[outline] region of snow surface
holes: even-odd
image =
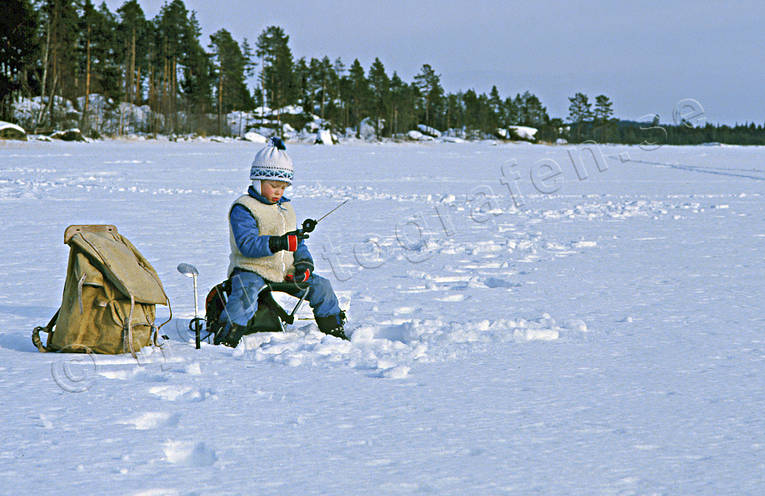
[[[196,264],[202,293],[225,277],[228,251],[227,208],[248,183],[249,162],[261,145],[245,142],[111,142],[90,143],[7,142],[0,149],[0,201],[4,222],[0,246],[0,402],[0,494],[469,494],[761,494],[765,488],[765,346],[763,309],[765,229],[765,149],[748,147],[600,147],[602,172],[574,146],[481,143],[361,144],[332,147],[288,146],[297,170],[291,195],[300,219],[320,216],[347,198],[352,201],[322,222],[309,241],[318,269],[350,303],[349,343],[319,333],[312,321],[300,321],[286,333],[250,336],[236,349],[206,345],[198,352],[185,328],[193,312],[192,282],[174,269],[180,261]],[[31,328],[46,323],[60,303],[68,252],[62,238],[67,224],[114,223],[155,266],[173,303],[174,319],[162,331],[170,337],[162,349],[145,348],[136,361],[128,356],[39,354],[30,343]]]

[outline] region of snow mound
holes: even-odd
[[[215,451],[207,447],[204,442],[192,443],[194,442],[178,441],[168,440],[164,445],[164,453],[167,461],[174,464],[203,467],[213,465],[217,460],[217,456]]]
[[[434,141],[434,138],[432,136],[426,135],[422,133],[419,131],[414,130],[410,130],[407,134],[407,137],[412,140],[417,141]]]
[[[51,138],[64,141],[86,141],[81,132],[79,128],[72,128],[64,130],[55,132],[50,135]]]
[[[331,131],[325,129],[321,129],[316,133],[315,144],[334,145],[337,140],[333,137]]]
[[[266,143],[267,139],[266,137],[254,131],[249,131],[251,132],[247,132],[244,136],[245,139],[254,143],[257,143],[262,144]]]
[[[417,127],[420,132],[426,135],[434,138],[438,138],[442,136],[442,132],[434,128],[423,124],[419,124]]]
[[[163,427],[171,427],[177,425],[180,418],[180,414],[172,414],[165,412],[146,412],[136,417],[118,422],[118,423],[132,425],[137,430],[148,430]]]
[[[367,117],[362,120],[359,125],[359,136],[364,140],[369,141],[376,140],[377,134],[375,131],[375,125],[373,120]]]
[[[0,121],[0,137],[15,139],[24,138],[26,135],[26,131],[21,127],[15,124],[3,121]]]

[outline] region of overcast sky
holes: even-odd
[[[607,1],[434,1],[358,1],[326,0],[305,2],[244,0],[184,0],[188,9],[196,11],[203,30],[203,45],[208,46],[210,34],[224,27],[240,42],[246,36],[253,44],[264,27],[276,24],[286,29],[294,57],[341,57],[347,66],[357,57],[367,71],[375,57],[380,58],[389,74],[394,70],[409,83],[425,62],[434,66],[448,92],[472,88],[479,92],[488,92],[495,83],[503,97],[528,90],[538,95],[552,117],[567,117],[568,97],[580,90],[591,97],[603,93],[612,98],[617,117],[636,120],[648,114],[660,114],[662,122],[670,122],[676,102],[693,98],[702,105],[708,122],[765,122],[765,30],[760,23],[765,14],[765,2],[759,1]],[[155,16],[165,0],[139,0],[148,19]],[[107,0],[113,12],[124,0]]]

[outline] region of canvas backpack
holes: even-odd
[[[109,354],[130,353],[134,356],[141,348],[150,344],[153,338],[155,345],[159,328],[155,326],[155,304],[171,306],[157,273],[151,265],[127,238],[119,234],[114,225],[74,225],[66,228],[64,242],[71,247],[61,306],[46,327],[36,327],[33,332],[33,342],[40,351],[77,352]],[[43,346],[39,332],[48,332],[47,344]]]

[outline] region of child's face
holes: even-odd
[[[279,201],[288,185],[288,183],[282,181],[262,180],[261,183],[261,192],[263,197],[264,197],[273,203],[275,203]]]

